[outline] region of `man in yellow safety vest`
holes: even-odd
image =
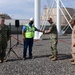
[[[23,57],[24,61],[26,59],[27,49],[29,45],[29,58],[32,59],[32,50],[34,37],[34,32],[36,31],[41,32],[45,32],[41,30],[40,30],[33,26],[34,20],[35,19],[31,18],[30,19],[29,23],[24,26],[23,25],[22,32],[22,33],[24,44]]]

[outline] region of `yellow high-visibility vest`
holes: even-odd
[[[25,38],[34,38],[35,27],[34,26],[30,27],[27,23],[26,26]]]

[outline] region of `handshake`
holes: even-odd
[[[48,30],[46,30],[42,32],[44,33],[42,34],[47,34],[48,32]]]
[[[40,30],[39,31],[44,33],[42,34],[47,34],[51,32],[51,30],[46,30],[42,31],[44,30]]]

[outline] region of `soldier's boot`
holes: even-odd
[[[0,60],[1,62],[1,58],[0,56]]]
[[[57,60],[57,55],[53,55],[55,56],[50,60],[54,61]]]
[[[73,65],[75,65],[75,61],[74,61],[70,63]]]
[[[7,62],[7,59],[4,59],[4,62]]]
[[[3,63],[5,61],[2,59],[1,58],[0,63]]]
[[[2,64],[4,62],[4,58],[2,56],[1,61]]]
[[[5,62],[4,61],[4,59],[1,59],[1,63]]]
[[[2,63],[2,57],[0,57],[0,63]]]
[[[0,62],[1,63],[2,63],[1,59]]]
[[[50,59],[54,58],[54,54],[50,55],[52,56],[49,56]]]
[[[71,62],[74,62],[74,59],[70,59]]]

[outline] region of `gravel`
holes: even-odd
[[[11,51],[9,56],[5,59],[7,59],[7,62],[0,63],[0,75],[75,75],[75,65],[71,65],[71,63],[69,59],[71,58],[71,35],[69,35],[59,36],[58,49],[58,60],[56,61],[51,61],[49,58],[50,54],[51,56],[50,41],[48,33],[47,35],[43,35],[41,38],[41,40],[34,42],[33,51],[33,56],[36,58],[32,59],[28,59],[24,60],[22,59],[23,57],[23,45],[22,45],[19,43],[18,45],[13,47],[12,50],[14,50],[18,56],[20,58],[16,58],[18,57]],[[11,44],[12,46],[17,43],[17,40],[15,38],[11,37],[11,42],[12,42]],[[7,53],[10,49],[9,49],[10,47],[10,42],[8,42],[8,44]],[[21,40],[22,41],[21,43],[23,43],[22,39],[22,37],[23,36],[19,35],[19,40]],[[12,36],[17,37],[16,35],[12,35]],[[28,53],[27,56],[28,58]]]

